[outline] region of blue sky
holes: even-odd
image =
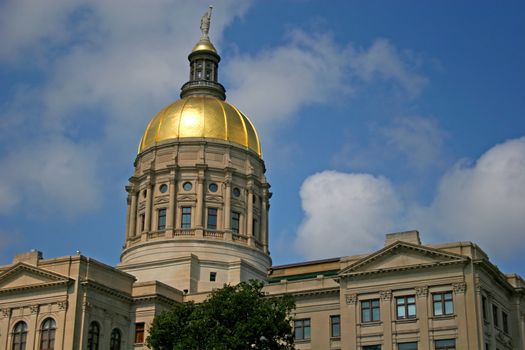
[[[503,271],[525,274],[521,253],[525,248],[525,3],[517,1],[495,2],[351,1],[232,1],[215,2],[210,36],[222,56],[220,79],[227,89],[227,99],[249,116],[260,133],[269,181],[272,185],[270,248],[275,264],[361,253],[381,248],[385,233],[418,228],[424,243],[475,241]],[[199,36],[199,21],[209,2],[197,1],[8,1],[0,4],[0,230],[0,263],[8,263],[15,253],[37,248],[47,257],[74,254],[76,250],[110,264],[117,264],[124,236],[126,183],[132,172],[138,142],[149,119],[164,106],[177,99],[180,87],[187,79],[187,55]]]

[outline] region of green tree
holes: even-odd
[[[293,349],[292,325],[291,311],[295,308],[295,304],[291,296],[267,297],[262,290],[263,282],[253,280],[233,286],[226,285],[222,288],[213,291],[206,301],[200,304],[188,303],[177,304],[170,310],[162,313],[154,319],[147,341],[149,347],[156,350],[240,350],[253,349],[286,350]]]

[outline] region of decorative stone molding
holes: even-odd
[[[39,310],[39,305],[32,305],[29,307],[31,314],[37,314]]]
[[[355,304],[357,300],[357,294],[345,294],[346,302],[348,305],[355,305]]]
[[[454,294],[464,294],[466,289],[466,283],[462,282],[460,283],[453,283],[452,285]]]
[[[392,291],[390,290],[386,290],[388,291],[380,291],[380,296],[381,300],[386,301],[390,301],[392,298]]]
[[[10,308],[5,308],[0,310],[0,318],[9,318],[11,313],[11,312]]]
[[[66,310],[68,306],[68,301],[66,300],[64,301],[59,301],[57,304],[59,310]]]
[[[426,298],[428,295],[428,287],[426,286],[422,286],[424,287],[416,287],[415,289],[417,298]]]

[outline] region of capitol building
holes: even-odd
[[[211,291],[224,285],[255,279],[266,281],[265,292],[270,295],[292,294],[296,301],[294,333],[296,349],[341,350],[525,350],[525,282],[519,275],[502,273],[478,245],[469,241],[424,245],[418,231],[385,234],[384,248],[365,254],[274,266],[269,252],[270,233],[268,223],[271,194],[257,130],[246,115],[227,101],[225,89],[218,79],[220,56],[208,37],[209,13],[201,25],[202,35],[188,56],[190,64],[189,81],[182,86],[179,99],[160,110],[145,127],[127,186],[127,210],[123,249],[118,266],[110,266],[82,254],[45,259],[39,250],[17,254],[9,265],[0,266],[0,349],[13,350],[85,349],[89,350],[146,349],[145,341],[153,318],[176,303],[205,300]]]

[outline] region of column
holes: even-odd
[[[247,189],[248,194],[247,195],[247,206],[246,221],[247,221],[246,225],[247,229],[246,231],[248,238],[248,244],[251,246],[255,246],[255,242],[253,232],[253,183],[251,180],[248,184]]]
[[[8,349],[8,342],[10,334],[9,326],[11,314],[11,312],[10,308],[2,308],[4,309],[0,309],[0,347],[5,348],[3,349]]]
[[[392,290],[386,290],[384,291],[380,291],[380,308],[381,320],[383,324],[384,344],[384,350],[393,350],[392,339],[392,332],[393,320],[396,320],[392,316]]]
[[[203,219],[204,197],[204,170],[200,168],[197,180],[197,198],[196,202],[195,225],[196,229],[195,234],[197,237],[203,237]]]
[[[264,188],[262,192],[261,211],[261,242],[265,253],[268,253],[268,202],[267,204],[268,198],[268,189]]]
[[[28,349],[32,349],[37,348],[36,344],[37,340],[38,326],[37,320],[39,311],[39,305],[33,305],[31,306],[30,307],[30,313],[28,325],[27,343],[26,345]]]
[[[428,297],[428,287],[426,286],[415,288],[416,294],[416,308],[417,316],[419,320],[420,336],[420,343],[418,349],[427,350],[431,349],[429,335],[429,320]]]
[[[225,189],[224,196],[224,238],[227,240],[232,240],[231,227],[231,173],[227,173],[225,178],[224,185]]]
[[[152,192],[153,186],[150,182],[147,187],[146,192],[146,197],[145,218],[145,225],[143,233],[142,231],[142,236],[141,240],[146,240],[147,238],[147,233],[151,231],[151,224],[152,202]]]
[[[453,283],[452,286],[453,290],[454,310],[457,317],[458,333],[458,337],[457,341],[460,349],[463,345],[467,348],[479,348],[477,347],[472,347],[474,340],[469,343],[468,326],[468,320],[467,301],[465,297],[466,287],[466,283],[462,282],[457,283]]]
[[[136,220],[137,206],[137,197],[138,195],[137,190],[136,192],[134,188],[131,188],[131,199],[130,214],[130,218],[129,229],[128,238],[132,237],[136,235],[136,224],[137,218]]]
[[[176,174],[174,170],[172,170],[170,175],[169,186],[169,203],[167,212],[166,225],[166,237],[173,237],[175,212],[176,202]]]
[[[131,202],[131,196],[129,193],[128,187],[126,185],[126,190],[128,191],[128,195],[126,199],[127,203],[126,217],[125,232],[125,241],[127,241],[129,239],[130,235],[130,229],[129,231],[130,226],[130,222]]]

